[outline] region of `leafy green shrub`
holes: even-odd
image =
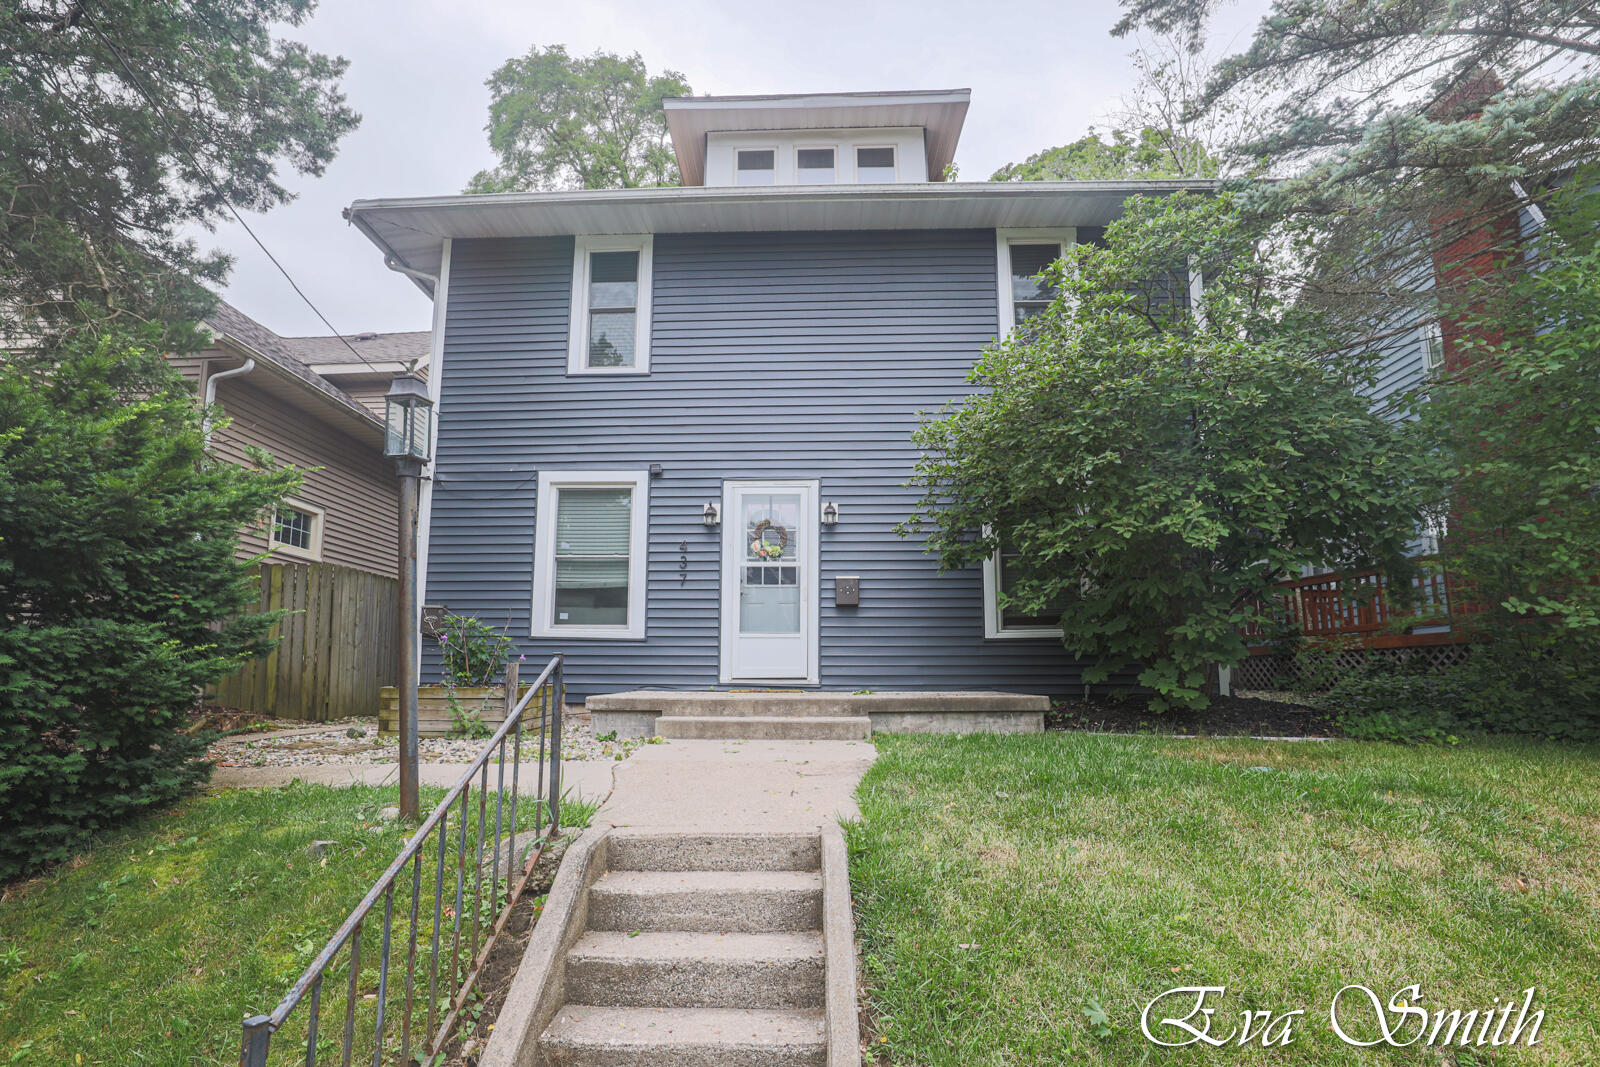
[[[1410,742],[1453,740],[1465,727],[1458,717],[1461,706],[1461,680],[1449,674],[1400,669],[1386,663],[1363,672],[1348,674],[1317,700],[1320,706],[1337,720],[1346,735],[1354,739]]]
[[[457,687],[483,687],[491,685],[502,676],[509,655],[516,646],[508,636],[473,617],[449,614],[442,621],[438,638],[441,650],[442,667],[452,719],[451,736],[474,738],[488,737],[493,733],[483,720],[492,698],[485,694],[474,707],[463,704],[457,693]]]
[[[176,798],[207,775],[202,742],[181,731],[199,689],[263,651],[274,615],[244,614],[257,598],[252,568],[235,560],[239,530],[299,483],[294,471],[251,469],[211,461],[205,455],[200,412],[189,387],[144,337],[113,334],[56,352],[49,363],[0,352],[0,881],[72,855],[95,830]]]

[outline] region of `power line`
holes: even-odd
[[[291,286],[293,290],[327,328],[361,362],[373,370],[378,370],[377,366],[369,360],[335,327],[302,289],[289,272],[253,230],[227,198],[193,151],[189,148],[150,92],[145,87],[124,56],[99,28],[97,19],[91,17],[85,8],[80,8],[83,19],[98,39],[111,51],[127,74],[131,84],[167,129],[175,146],[184,154],[241,227]]]

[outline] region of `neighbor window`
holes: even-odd
[[[825,148],[798,148],[796,154],[797,184],[831,184],[835,182],[835,150],[830,146]]]
[[[645,472],[556,472],[541,472],[537,512],[533,635],[634,639],[644,637],[644,564],[647,500]]]
[[[652,241],[650,236],[576,239],[569,367],[571,373],[636,373],[648,371]]]
[[[1002,550],[984,564],[985,627],[986,637],[1061,637],[1060,620],[1064,605],[1059,603],[1051,603],[1041,615],[1030,615],[1012,606],[1002,606],[999,602],[998,592],[1011,592],[1014,588],[1017,555]]]
[[[860,147],[856,149],[857,183],[893,183],[896,179],[896,168],[895,147]]]
[[[776,178],[775,171],[776,149],[741,149],[736,152],[736,165],[735,184],[740,185],[774,185]]]
[[[1424,372],[1430,373],[1442,367],[1444,363],[1444,348],[1442,330],[1439,323],[1435,321],[1422,326],[1420,342]]]
[[[1042,314],[1057,296],[1057,291],[1038,276],[1064,254],[1074,242],[1072,231],[1014,231],[1002,230],[997,232],[997,252],[1001,334],[1028,319]]]
[[[312,559],[320,559],[322,512],[299,502],[282,502],[276,506],[270,526],[269,539],[273,548],[285,554]]]

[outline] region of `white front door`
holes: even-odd
[[[722,651],[721,678],[722,682],[817,683],[818,491],[817,482],[725,482],[723,509],[723,564],[721,610]]]

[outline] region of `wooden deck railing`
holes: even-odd
[[[1411,607],[1400,607],[1390,595],[1390,578],[1376,570],[1347,574],[1327,573],[1281,582],[1276,602],[1263,606],[1263,613],[1306,638],[1325,640],[1339,639],[1370,648],[1401,647],[1454,643],[1462,640],[1460,633],[1435,628],[1449,625],[1452,609],[1450,591],[1443,568],[1426,559],[1414,581]],[[1260,621],[1246,625],[1245,634],[1254,651],[1264,650],[1273,627]],[[1410,626],[1426,627],[1432,632],[1414,633]],[[1409,627],[1404,620],[1415,620]]]

